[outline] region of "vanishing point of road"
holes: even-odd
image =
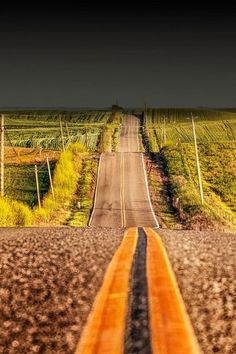
[[[139,130],[139,121],[137,117],[130,115],[125,115],[122,128],[118,152],[104,153],[100,157],[96,195],[94,208],[90,220],[90,226],[117,227],[147,226],[152,227],[158,227],[159,225],[151,205],[143,156],[140,147],[138,132]]]

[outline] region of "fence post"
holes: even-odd
[[[65,151],[64,137],[63,134],[62,121],[60,116],[60,128],[61,134],[62,146],[62,150]]]
[[[201,201],[202,206],[204,203],[203,189],[201,175],[199,159],[197,143],[196,134],[195,124],[193,114],[191,114],[192,126],[193,135],[194,139],[195,155],[196,159],[197,173],[198,175],[199,189]]]
[[[35,165],[35,177],[36,181],[37,193],[38,203],[38,207],[41,208],[41,204],[40,195],[39,187],[38,172],[37,165]]]
[[[69,144],[71,139],[68,126],[67,121],[66,123],[66,128],[68,140],[68,144]]]
[[[54,190],[53,186],[51,173],[49,160],[48,156],[46,157],[47,163],[48,173],[49,177],[51,190],[54,201],[55,199]]]

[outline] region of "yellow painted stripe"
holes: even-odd
[[[126,232],[120,245],[107,269],[102,286],[96,298],[91,312],[77,348],[74,354],[120,354],[124,353],[124,343],[126,316],[128,308],[128,300],[129,278],[134,254],[137,242],[137,228],[129,228]]]
[[[199,354],[200,350],[188,316],[171,266],[166,252],[160,237],[156,232],[150,228],[144,228],[147,238],[147,273],[148,291],[149,313],[150,322],[151,342],[153,354]]]
[[[120,197],[121,213],[121,224],[122,228],[124,226],[123,213],[123,182],[122,165],[122,153],[120,156]]]
[[[125,207],[126,209],[125,204],[125,194],[124,189],[125,179],[125,175],[124,160],[124,154],[122,154],[122,171],[123,177],[122,182],[123,180],[122,184],[122,188],[123,204],[123,219],[124,223],[123,226],[126,227],[126,216]]]
[[[124,188],[124,157],[123,152],[120,157],[120,194],[121,212],[121,217],[122,227],[125,227],[126,225],[125,205]]]

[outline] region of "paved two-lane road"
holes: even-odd
[[[135,116],[125,115],[124,122],[121,133],[119,147],[119,152],[115,153],[103,153],[101,156],[99,170],[96,196],[94,209],[90,221],[90,226],[124,227],[143,226],[157,227],[158,224],[151,205],[148,188],[142,153],[140,151],[138,135],[139,121]]]

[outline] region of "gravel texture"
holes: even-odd
[[[171,262],[184,300],[200,345],[204,354],[212,353],[229,354],[236,354],[236,235],[232,234],[216,233],[196,231],[164,230],[158,230],[166,247]]]
[[[0,353],[10,354],[39,353],[72,354],[79,339],[82,328],[86,321],[96,294],[102,283],[103,276],[107,266],[122,239],[124,233],[124,229],[96,228],[41,228],[0,228]],[[236,349],[236,239],[236,235],[230,234],[182,230],[163,230],[158,230],[166,247],[169,257],[174,269],[181,292],[203,353],[236,354]]]
[[[101,284],[107,266],[122,239],[124,230],[120,229],[89,228],[85,229],[72,228],[6,228],[0,230],[0,353],[18,354],[31,353],[47,353],[68,354],[73,352],[78,341],[83,326],[89,313],[96,294]]]

